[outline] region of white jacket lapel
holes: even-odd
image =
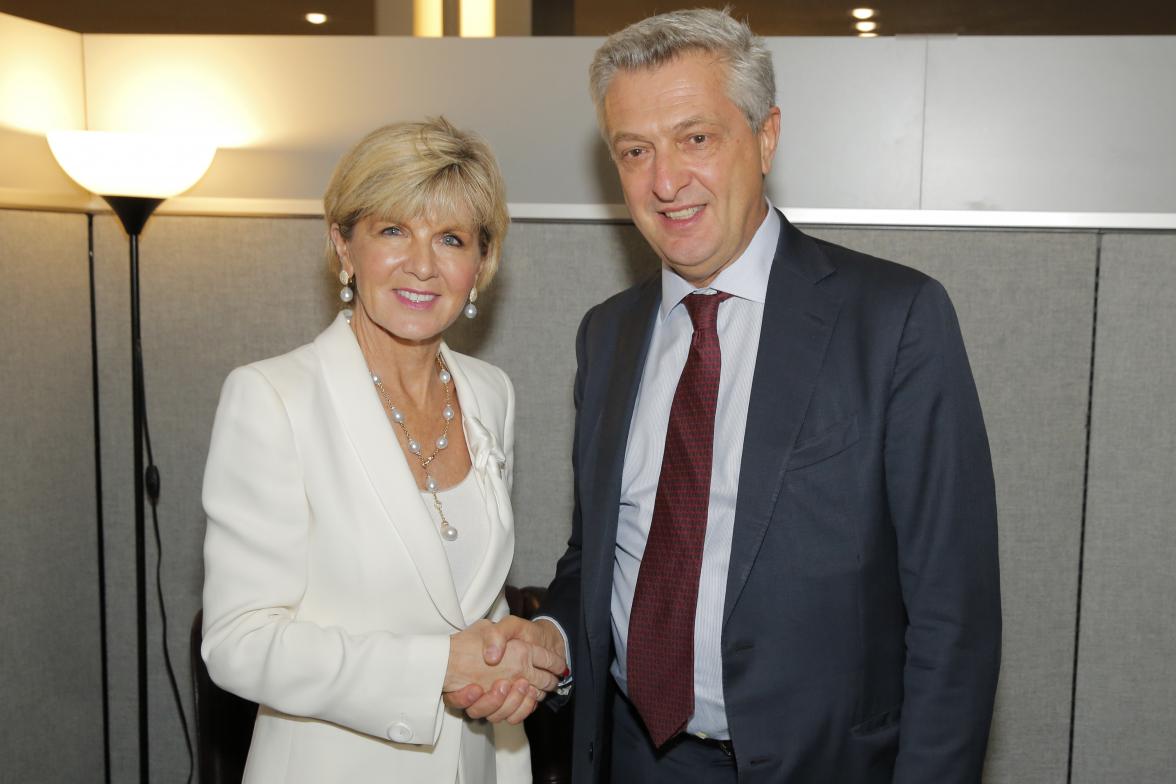
[[[465,628],[466,622],[454,586],[448,561],[440,538],[425,506],[395,434],[373,387],[364,358],[344,313],[340,313],[333,324],[314,341],[315,349],[321,363],[326,384],[345,435],[354,447],[358,460],[388,519],[402,540],[438,612],[456,629]]]
[[[466,371],[461,358],[443,344],[442,355],[451,372],[463,414],[463,428],[471,459],[473,472],[485,503],[488,522],[488,538],[483,557],[468,588],[460,600],[463,616],[469,624],[485,616],[501,592],[513,558],[514,548],[513,519],[510,502],[510,489],[506,477],[507,459],[498,435],[505,425],[494,413],[491,406],[484,413],[478,397],[493,393]]]

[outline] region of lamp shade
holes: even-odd
[[[58,163],[70,177],[87,190],[103,196],[126,196],[165,199],[188,190],[205,174],[216,151],[215,145],[191,137],[104,131],[58,131],[47,134],[50,148]]]

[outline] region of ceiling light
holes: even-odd
[[[876,31],[877,23],[873,21],[860,21],[855,24],[855,28],[862,33],[868,33]]]
[[[460,4],[459,21],[459,35],[464,38],[475,37],[495,37],[495,0],[462,0]]]
[[[851,14],[855,19],[862,20],[870,19],[875,16],[876,10],[872,8],[854,8],[851,12]]]
[[[444,33],[444,5],[443,0],[414,0],[413,7],[413,35],[417,37],[442,37]]]
[[[864,38],[871,38],[878,37],[878,34],[875,32],[860,32],[857,37]]]
[[[316,25],[323,25],[327,20],[326,14],[319,12],[310,12],[305,15],[305,20],[310,23]]]

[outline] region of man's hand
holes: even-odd
[[[532,622],[513,616],[508,616],[482,633],[484,662],[489,666],[499,665],[505,656],[509,658],[513,646],[520,642],[550,651],[557,662],[549,672],[557,680],[545,691],[551,691],[567,673],[563,637],[555,626],[547,620]],[[488,689],[472,686],[445,694],[445,699],[448,706],[463,710],[472,718],[486,718],[491,721],[504,721],[518,723],[531,713],[545,694],[527,694],[528,681],[520,678],[513,681],[499,680]]]
[[[484,620],[451,637],[450,655],[443,688],[446,704],[459,709],[475,708],[468,716],[517,724],[530,714],[548,691],[554,689],[566,667],[560,643],[558,653],[540,644],[532,644],[528,639],[548,639],[512,625],[503,630]]]

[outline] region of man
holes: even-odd
[[[502,629],[561,650],[566,638],[575,698],[575,782],[924,782],[940,784],[980,780],[999,666],[1000,616],[994,487],[981,411],[953,309],[942,286],[921,273],[810,238],[792,227],[766,200],[764,186],[781,128],[770,55],[748,28],[720,11],[696,9],[648,18],[607,39],[591,67],[591,92],[634,222],[664,263],[659,276],[597,305],[584,317],[577,340],[574,528],[543,608],[552,620]],[[502,704],[492,693],[470,708],[483,716]]]

